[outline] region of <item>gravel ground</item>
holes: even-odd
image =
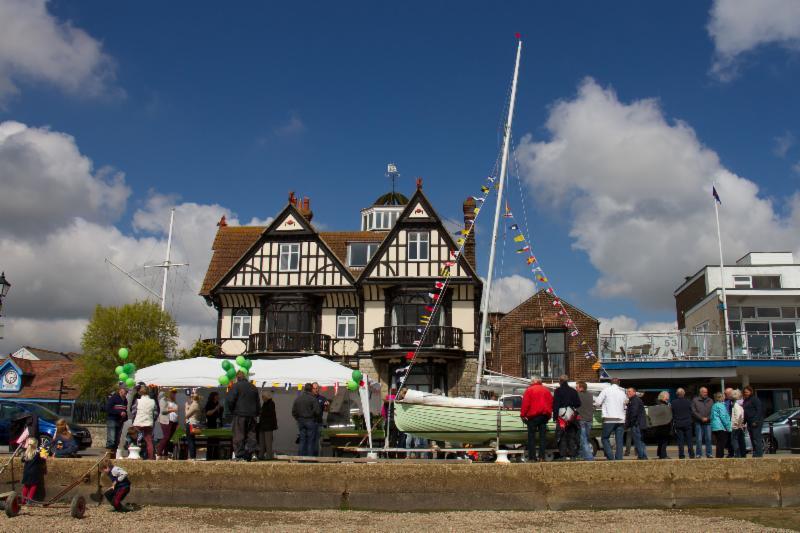
[[[18,517],[11,519],[0,513],[0,531],[37,532],[94,532],[150,530],[199,533],[210,531],[315,531],[346,530],[350,532],[395,531],[477,532],[492,531],[546,531],[551,532],[591,530],[598,532],[643,531],[649,533],[681,531],[725,532],[790,531],[770,528],[750,522],[725,518],[725,509],[719,509],[719,516],[699,516],[682,511],[636,510],[542,512],[502,512],[496,511],[409,513],[387,513],[352,511],[256,511],[221,509],[147,506],[137,511],[124,514],[113,513],[108,506],[97,507],[90,502],[84,520],[71,519],[67,509],[25,508]]]

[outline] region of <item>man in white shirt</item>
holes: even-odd
[[[625,413],[627,396],[625,390],[620,387],[618,378],[611,378],[611,385],[602,391],[597,397],[594,402],[596,407],[602,409],[603,427],[601,439],[605,455],[607,460],[623,460],[624,431]],[[615,436],[615,455],[612,455],[610,436],[613,432]]]

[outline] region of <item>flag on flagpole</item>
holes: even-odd
[[[518,225],[517,224],[513,224],[508,228],[513,231],[518,231],[519,229]]]
[[[722,203],[720,198],[716,190],[715,186],[712,186],[712,195],[716,202],[721,205]]]
[[[518,235],[514,237],[514,239],[515,242],[523,242],[525,241],[525,237],[521,234]]]
[[[516,249],[516,253],[522,253],[529,252],[530,250],[530,246],[527,246],[527,245],[523,247],[517,250]]]

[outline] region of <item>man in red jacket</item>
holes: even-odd
[[[528,430],[528,461],[544,461],[546,445],[547,422],[551,419],[553,400],[553,395],[547,388],[542,385],[542,379],[535,375],[531,381],[531,385],[524,393],[520,415],[521,419],[526,423]],[[539,455],[537,460],[535,442],[535,436],[538,431],[539,439],[538,445]]]

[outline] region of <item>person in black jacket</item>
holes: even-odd
[[[299,435],[299,447],[298,454],[301,456],[314,456],[318,455],[318,450],[315,446],[319,429],[317,418],[322,416],[322,410],[319,402],[313,394],[311,383],[306,383],[302,393],[295,399],[292,409],[292,416],[297,420]]]
[[[252,459],[258,448],[256,433],[256,418],[259,413],[259,394],[255,386],[246,379],[244,372],[240,371],[237,374],[237,381],[227,396],[228,407],[232,415],[232,444],[235,455],[235,460],[242,461],[248,461]]]
[[[107,436],[106,449],[111,452],[116,452],[119,444],[123,425],[127,417],[127,408],[128,404],[127,397],[128,390],[120,384],[117,390],[108,397],[106,404],[106,413],[107,417],[106,430]]]
[[[272,398],[272,393],[267,391],[262,394],[263,402],[261,408],[258,424],[259,456],[259,460],[274,460],[273,445],[273,431],[278,429],[275,404]]]
[[[631,387],[627,389],[628,403],[626,411],[626,419],[625,424],[626,428],[630,429],[637,455],[637,459],[644,460],[648,458],[642,436],[642,432],[647,426],[646,414],[643,401],[639,397],[635,388]]]
[[[695,457],[694,447],[692,441],[692,416],[691,401],[685,398],[685,389],[679,387],[676,391],[676,398],[671,402],[674,429],[678,446],[679,458],[685,460],[684,445],[688,448],[688,452],[690,459]]]
[[[556,424],[556,439],[558,443],[561,460],[571,460],[577,456],[579,443],[580,429],[578,425],[577,410],[581,405],[581,401],[577,391],[568,385],[568,375],[561,375],[559,379],[559,386],[553,394],[553,418]]]
[[[752,387],[748,385],[744,387],[743,392],[744,402],[743,400],[744,419],[751,441],[753,449],[753,453],[752,457],[763,457],[764,451],[764,446],[762,433],[762,429],[764,417],[763,407],[759,398],[756,396]]]

